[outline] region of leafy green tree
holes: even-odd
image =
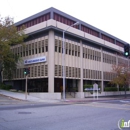
[[[2,75],[3,69],[5,73],[7,78],[10,79],[12,78],[12,75],[14,71],[16,68],[19,57],[19,56],[14,55],[10,48],[14,45],[23,43],[23,42],[26,37],[26,35],[24,33],[24,26],[23,28],[22,26],[20,31],[17,31],[17,28],[14,23],[12,18],[8,17],[2,18],[0,15],[0,82],[2,82]]]
[[[116,84],[125,88],[125,98],[126,96],[126,87],[129,85],[130,81],[130,67],[128,65],[125,64],[121,65],[112,65],[112,73],[113,71],[116,75],[115,79],[114,77],[113,80],[109,81],[111,82],[109,83]]]

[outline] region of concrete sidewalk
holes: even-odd
[[[0,94],[3,95],[13,98],[19,100],[31,101],[32,102],[44,102],[53,103],[60,102],[60,100],[46,100],[31,96],[32,95],[27,95],[27,100],[25,98],[25,93],[19,92],[13,92],[0,89]]]
[[[63,99],[59,100],[53,100],[47,99],[43,100],[45,99],[40,99],[40,98],[29,95],[27,95],[27,101],[38,102],[54,103],[64,103],[62,102],[69,103],[74,103],[78,102],[76,103],[85,102],[91,102],[104,101],[113,100],[117,100],[124,99],[124,96],[119,96],[103,97],[99,97],[97,100],[96,98],[94,99],[93,97],[89,98],[85,98],[81,99],[77,98],[66,98],[64,101]],[[0,89],[0,94],[3,95],[19,100],[23,100],[26,101],[25,97],[25,93],[15,92],[14,92],[3,90]],[[130,99],[130,95],[129,96],[128,94],[127,99]]]

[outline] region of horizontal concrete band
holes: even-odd
[[[107,47],[112,48],[118,51],[123,52],[123,48],[109,42],[99,38],[91,35],[80,30],[73,28],[69,28],[69,30],[67,30],[67,31],[76,35],[82,37],[91,41],[102,45]],[[59,29],[66,30],[66,28],[70,27],[69,26],[64,24],[52,19],[49,20],[44,22],[43,22],[33,26],[26,29],[25,30],[25,34],[27,34],[43,29],[51,26],[55,27]]]

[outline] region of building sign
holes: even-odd
[[[44,57],[32,58],[34,59],[28,59],[24,60],[24,65],[37,63],[44,62],[46,62],[46,56],[42,56]]]

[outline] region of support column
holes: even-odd
[[[80,42],[80,83],[78,87],[78,92],[83,92],[83,45],[81,39]]]
[[[116,53],[116,65],[118,65],[118,55]],[[117,89],[119,92],[119,85],[117,83]]]
[[[101,92],[104,92],[104,80],[103,67],[103,51],[101,47]]]
[[[83,85],[83,45],[81,39],[80,42],[80,78],[78,82],[78,92],[76,96],[76,97],[80,98],[84,98]]]
[[[55,44],[54,35],[54,31],[50,30],[49,32],[48,41],[48,59],[47,57],[48,63],[48,92],[50,93],[54,93],[54,50]]]
[[[130,67],[130,59],[128,57],[128,70]],[[128,83],[128,87],[130,91],[130,83]]]

